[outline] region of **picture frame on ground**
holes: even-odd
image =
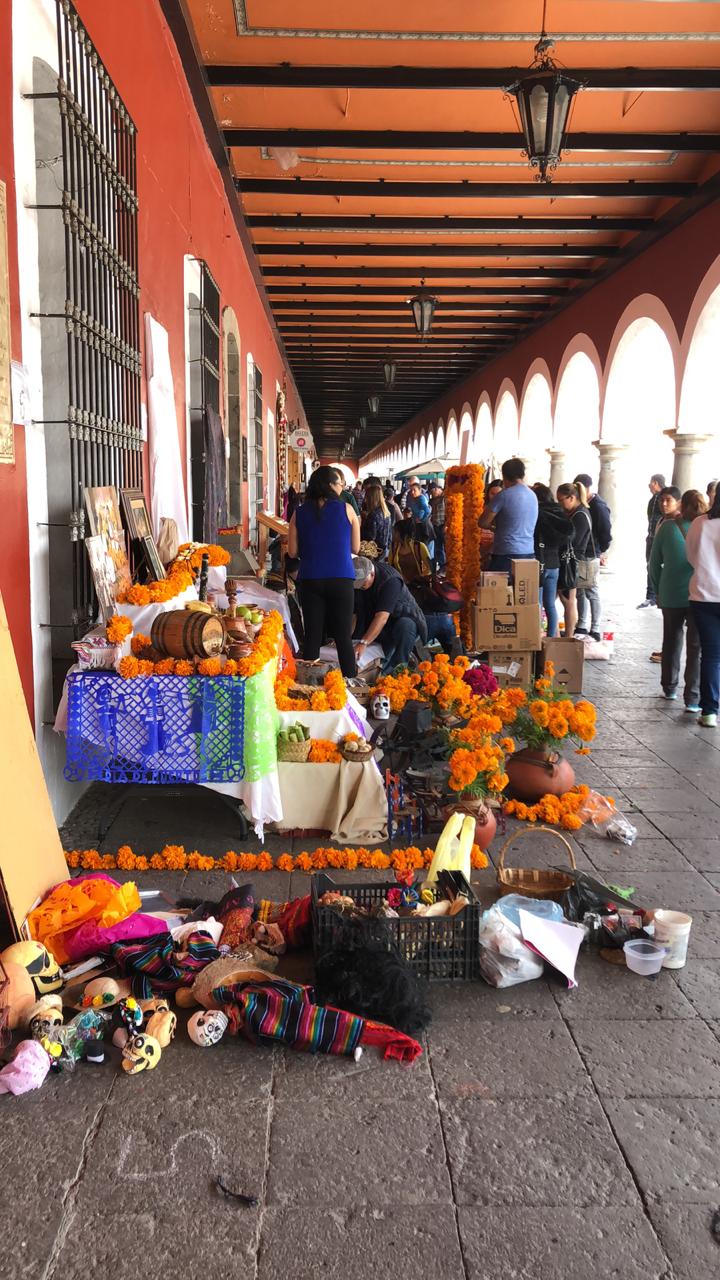
[[[120,514],[117,489],[113,486],[87,487],[84,492],[85,502],[91,537],[101,537],[105,543],[107,555],[114,569],[113,599],[132,585],[132,581],[126,546],[125,535]]]
[[[113,561],[109,554],[106,541],[101,535],[88,537],[84,540],[99,606],[100,612],[103,622],[107,623],[115,612],[116,587],[115,566]]]
[[[140,541],[147,537],[152,537],[152,528],[144,494],[140,489],[122,489],[120,495],[125,523],[130,539]]]
[[[139,539],[146,565],[150,571],[150,576],[152,580],[158,580],[166,578],[167,574],[159,555],[158,549],[152,536],[146,536]]]

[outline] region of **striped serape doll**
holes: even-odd
[[[115,942],[109,950],[123,975],[131,977],[133,995],[139,999],[147,999],[158,993],[171,993],[184,986],[191,986],[198,972],[211,962],[218,959],[220,954],[209,934],[202,930],[202,925],[198,922],[198,929],[183,939],[180,950],[176,949],[176,945],[170,933],[165,933],[134,943]]]
[[[411,1063],[422,1051],[420,1044],[405,1034],[383,1024],[370,1021],[349,1012],[315,1004],[313,987],[278,978],[262,982],[241,983],[215,988],[211,994],[215,1005],[223,1010],[229,1019],[228,1030],[235,1035],[241,1034],[252,1043],[271,1045],[281,1043],[300,1051],[331,1054],[359,1058],[363,1046],[374,1045],[383,1050],[385,1058],[391,1057]]]

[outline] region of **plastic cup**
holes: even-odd
[[[654,937],[656,942],[666,947],[667,953],[663,961],[663,968],[683,968],[686,962],[689,938],[692,924],[692,917],[684,913],[670,910],[660,909],[655,911],[654,918]]]

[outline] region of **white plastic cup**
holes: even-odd
[[[667,948],[667,954],[662,963],[662,967],[675,969],[683,967],[686,962],[689,938],[692,924],[692,917],[684,913],[670,910],[660,909],[655,911],[654,920],[654,940]]]

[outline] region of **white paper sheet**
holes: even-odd
[[[575,978],[575,967],[579,948],[583,939],[583,931],[575,925],[540,918],[530,912],[520,909],[519,915],[523,941],[564,976],[567,980],[570,989],[578,985]]]

